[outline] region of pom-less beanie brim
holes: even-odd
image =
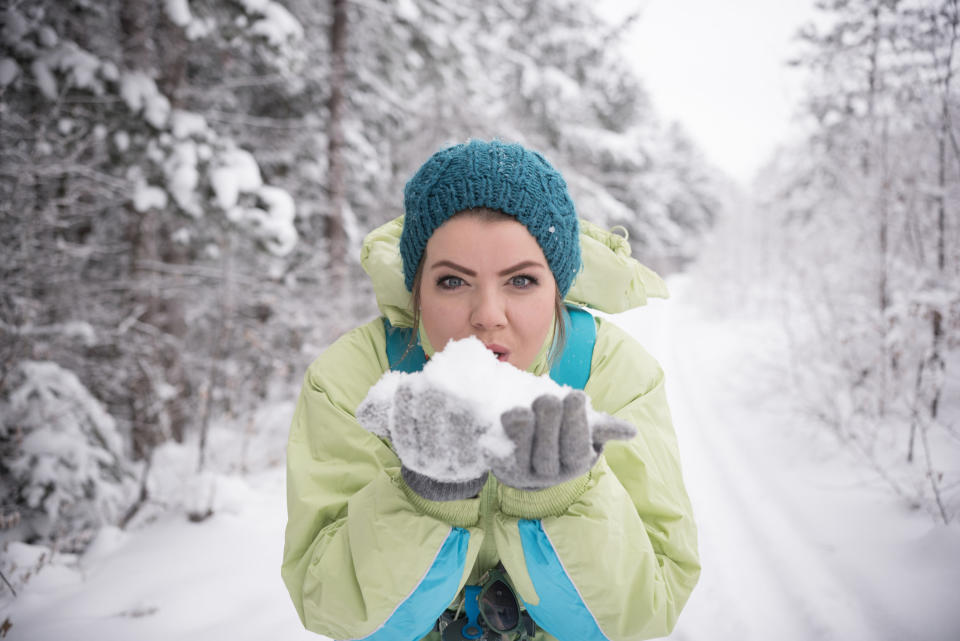
[[[566,295],[580,267],[580,253],[578,219],[565,182],[559,172],[540,154],[515,144],[474,140],[438,151],[425,162],[407,184],[405,190],[405,220],[400,243],[406,289],[412,290],[414,279],[429,238],[440,225],[457,213],[476,208],[497,210],[514,217],[528,228],[541,247],[555,278],[561,297]]]

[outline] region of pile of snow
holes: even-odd
[[[482,435],[478,442],[477,455],[468,466],[452,471],[446,461],[439,460],[418,471],[439,480],[460,481],[474,478],[490,469],[491,462],[509,455],[515,447],[504,431],[500,420],[503,413],[518,407],[530,407],[534,400],[545,394],[562,399],[573,390],[568,386],[561,386],[546,376],[537,376],[500,361],[478,338],[471,337],[449,342],[445,348],[430,358],[421,371],[416,373],[388,372],[371,388],[357,411],[358,419],[367,430],[392,440],[402,459],[401,443],[392,437],[396,432],[394,411],[397,391],[403,384],[416,395],[429,390],[437,390],[449,396],[451,409],[467,412],[481,427]],[[590,427],[609,416],[592,409],[587,397],[587,416]],[[463,434],[454,428],[443,433],[451,437],[450,450],[461,447]]]

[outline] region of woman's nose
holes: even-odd
[[[471,324],[475,327],[481,329],[491,329],[505,326],[507,321],[504,297],[499,292],[482,289],[477,293],[471,312]]]

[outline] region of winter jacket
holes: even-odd
[[[382,319],[376,319],[342,336],[308,368],[293,420],[287,449],[287,490],[288,512],[282,575],[304,626],[333,639],[419,639],[430,633],[440,612],[462,600],[462,589],[501,562],[534,621],[562,641],[643,639],[668,635],[699,577],[695,522],[683,483],[677,445],[665,396],[662,369],[634,339],[610,322],[597,318],[597,337],[586,391],[594,408],[634,423],[639,433],[632,441],[610,441],[592,470],[580,477],[541,491],[521,491],[499,483],[492,474],[477,498],[447,502],[425,500],[407,487],[400,475],[400,462],[388,443],[358,426],[354,412],[370,388],[389,368]],[[581,237],[584,267],[566,300],[614,313],[645,303],[646,297],[667,295],[661,279],[631,258],[626,240],[583,222]],[[372,278],[381,311],[396,326],[412,326],[397,248],[402,218],[373,231],[364,242],[362,263]],[[541,376],[549,369],[543,356],[529,370]]]

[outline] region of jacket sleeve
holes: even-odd
[[[628,641],[669,635],[700,574],[693,510],[683,484],[677,444],[665,396],[663,374],[657,362],[630,337],[610,323],[600,322],[587,392],[595,408],[634,423],[639,435],[629,442],[608,442],[604,453],[589,474],[541,492],[527,492],[500,486],[500,509],[494,533],[501,558],[533,619],[559,641],[588,640]]]
[[[281,573],[304,627],[334,639],[419,639],[425,635],[466,582],[466,569],[473,565],[483,536],[477,529],[479,499],[440,503],[425,500],[410,491],[399,476],[400,461],[385,443],[359,426],[354,410],[386,368],[382,323],[377,320],[342,337],[308,368],[292,422],[287,451],[287,524]]]

